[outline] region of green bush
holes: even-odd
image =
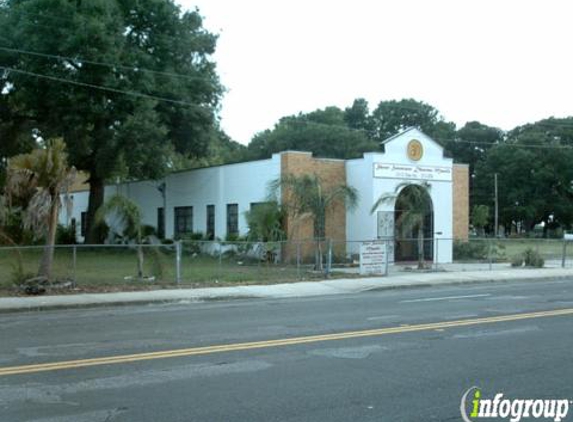
[[[239,234],[235,233],[228,233],[225,238],[225,241],[228,242],[235,242],[240,240],[240,238]]]
[[[206,235],[201,232],[195,232],[191,233],[187,233],[181,236],[181,240],[186,241],[197,241],[208,240],[206,236]]]
[[[77,244],[76,229],[74,225],[64,226],[58,224],[56,232],[56,244],[63,245],[70,245]]]
[[[45,241],[45,236],[40,233],[35,233],[31,230],[24,228],[21,212],[7,212],[6,220],[2,226],[1,229],[4,236],[0,237],[0,245],[5,245],[12,246],[13,244],[26,245],[42,245]]]
[[[453,256],[454,260],[487,260],[491,258],[492,261],[497,261],[506,259],[505,252],[505,245],[496,243],[493,244],[486,240],[474,241],[461,241],[455,240],[453,248]],[[491,251],[489,249],[491,243]]]
[[[200,232],[194,232],[192,233],[187,233],[181,236],[180,239],[182,242],[183,253],[187,255],[201,255],[201,249],[202,243],[205,239],[205,235]]]
[[[526,266],[531,267],[542,268],[544,265],[544,260],[542,257],[539,252],[531,248],[529,248],[524,251],[523,255],[523,259]]]
[[[457,240],[454,242],[453,253],[454,260],[464,260],[477,259],[479,260],[488,258],[488,243],[485,241],[466,242]]]
[[[157,231],[155,227],[150,225],[142,225],[141,228],[141,236],[143,239],[153,236],[157,237]]]
[[[523,266],[524,262],[524,259],[523,254],[518,254],[514,256],[513,256],[511,260],[511,266],[514,267],[519,267]]]

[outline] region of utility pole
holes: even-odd
[[[494,191],[495,199],[494,197],[495,202],[494,209],[494,235],[497,239],[498,235],[498,174],[494,172]]]

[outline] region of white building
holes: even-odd
[[[453,164],[452,159],[444,157],[442,147],[418,129],[410,128],[382,142],[383,151],[367,153],[360,159],[342,160],[314,158],[311,153],[290,151],[275,154],[269,159],[175,172],[158,181],[138,181],[105,186],[105,198],[119,192],[135,201],[141,208],[144,224],[154,226],[168,239],[190,232],[199,232],[221,239],[234,234],[244,235],[248,230],[244,214],[255,204],[266,201],[268,196],[268,183],[286,174],[317,173],[328,184],[346,183],[359,191],[360,199],[358,207],[351,212],[340,206],[327,215],[326,236],[336,240],[359,241],[394,237],[398,230],[395,226],[400,210],[395,208],[398,200],[389,200],[372,212],[372,206],[381,195],[398,194],[412,184],[425,184],[429,193],[428,204],[429,214],[425,236],[434,240],[428,241],[429,256],[434,256],[435,238],[440,238],[439,251],[439,262],[450,262],[452,258],[452,239],[468,239],[468,169],[466,165]],[[83,238],[88,199],[88,190],[73,192],[73,209],[71,217],[76,223],[79,239]],[[306,223],[289,232],[290,237],[297,239],[312,237],[310,225]],[[62,224],[69,220],[63,211],[60,220]],[[396,259],[405,259],[407,254],[401,257],[399,253]]]

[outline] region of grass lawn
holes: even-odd
[[[77,247],[75,267],[72,248],[56,248],[52,275],[59,281],[75,281],[78,288],[84,291],[135,290],[176,286],[176,267],[174,251],[166,248],[160,251],[156,248],[144,248],[144,276],[154,276],[156,280],[140,280],[136,279],[137,269],[137,253],[135,249],[119,248],[93,248]],[[314,274],[305,268],[297,269],[295,265],[268,264],[257,260],[232,257],[217,258],[206,255],[195,256],[190,254],[183,254],[181,262],[181,285],[187,287],[216,286],[243,284],[269,284],[306,279],[322,278],[320,274]],[[14,250],[0,249],[0,291],[6,292],[12,289],[15,269],[19,260],[18,255]],[[32,276],[36,273],[41,257],[41,248],[20,250],[24,272]]]
[[[497,241],[496,243],[501,251],[503,251],[508,259],[529,249],[537,250],[545,259],[561,259],[563,248],[563,242],[559,240],[537,239],[508,239]]]
[[[512,257],[522,253],[528,249],[537,250],[545,260],[561,260],[563,251],[563,241],[556,239],[500,239],[496,240],[492,239],[485,240],[481,239],[470,239],[470,244],[477,246],[482,246],[482,248],[477,248],[477,254],[473,259],[479,261],[487,260],[487,246],[489,242],[493,242],[494,248],[492,251],[492,257],[497,261],[510,261]],[[573,257],[573,244],[568,244],[567,250],[567,254],[569,258]],[[472,260],[471,258],[466,260]]]

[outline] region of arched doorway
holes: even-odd
[[[427,187],[423,185],[412,184],[405,187],[400,191],[395,203],[394,215],[395,229],[395,261],[419,261],[419,240],[420,230],[422,230],[423,238],[424,259],[433,261],[433,239],[434,227],[433,204],[430,196]]]

